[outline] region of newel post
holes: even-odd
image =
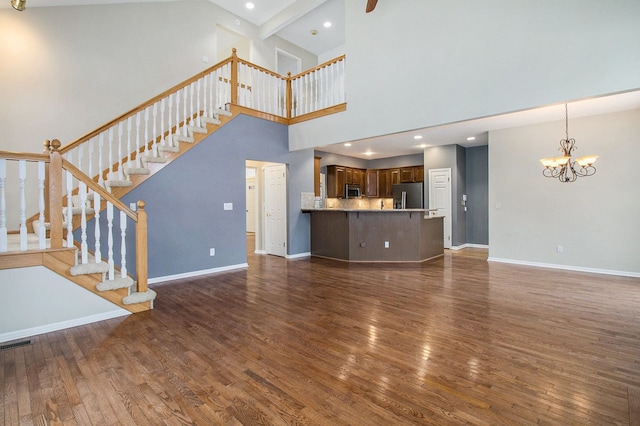
[[[292,115],[292,87],[291,72],[287,72],[286,89],[286,106],[287,118],[291,119]]]
[[[137,202],[137,215],[138,219],[136,225],[136,265],[137,287],[137,292],[146,292],[148,288],[148,263],[147,224],[147,214],[145,210],[145,202],[141,200]]]
[[[231,94],[231,104],[236,105],[238,104],[238,59],[235,48],[232,49],[231,70],[231,83],[230,81],[231,86],[230,90]]]
[[[63,238],[63,221],[62,212],[63,208],[62,203],[63,198],[62,193],[62,156],[59,150],[61,143],[58,139],[48,140],[44,141],[45,153],[48,152],[50,157],[48,175],[47,177],[48,181],[48,218],[50,225],[50,234],[51,248],[62,248]]]

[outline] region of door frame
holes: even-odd
[[[428,169],[429,195],[429,209],[434,208],[433,205],[435,204],[433,186],[434,184],[433,173],[445,173],[448,178],[448,199],[444,201],[446,202],[449,213],[449,217],[443,220],[444,248],[451,248],[453,236],[452,234],[453,224],[453,212],[452,183],[451,179],[452,169],[449,168]]]
[[[263,221],[264,225],[264,239],[263,237],[264,244],[263,248],[266,253],[287,258],[288,248],[288,194],[288,168],[286,163],[267,163],[262,166],[264,187]],[[267,208],[269,201],[267,188],[268,184],[267,179],[267,169],[271,167],[281,167],[283,170],[283,182],[282,180],[284,195],[284,205],[282,209],[283,219],[282,235],[278,235],[282,240],[283,245],[281,251],[274,252],[270,250],[270,241],[268,241],[269,231],[269,215]]]

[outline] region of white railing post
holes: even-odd
[[[102,257],[101,248],[100,236],[101,232],[100,227],[100,215],[101,199],[100,195],[96,192],[94,192],[93,204],[94,208],[94,233],[95,247],[94,254],[95,262],[97,263],[101,262]]]
[[[113,257],[113,205],[111,202],[107,202],[107,218],[108,242],[107,240],[108,248],[108,279],[113,281],[115,274],[115,267]]]
[[[19,176],[20,198],[20,224],[19,228],[20,234],[20,250],[25,252],[28,248],[27,239],[26,214],[26,160],[19,160]]]
[[[73,177],[71,173],[67,171],[66,174],[67,177],[66,182],[67,198],[66,217],[67,239],[67,247],[72,249],[74,240],[73,235],[73,203],[72,199],[73,181]]]
[[[6,180],[6,159],[0,157],[0,254],[8,251],[7,225],[6,212],[6,196],[5,192]]]
[[[80,240],[81,244],[81,264],[88,264],[88,256],[87,233],[87,216],[86,212],[87,206],[87,186],[83,181],[79,181],[78,195],[81,212],[81,236]]]
[[[120,268],[121,272],[121,277],[123,278],[127,276],[126,257],[126,240],[127,218],[126,213],[120,210],[120,219],[121,241],[121,264]]]
[[[45,163],[39,160],[38,165],[39,208],[38,235],[39,249],[46,249],[46,240],[45,217],[45,193],[44,195],[45,187]]]

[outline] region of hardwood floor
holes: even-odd
[[[153,311],[33,337],[33,344],[0,351],[0,419],[6,425],[30,424],[129,425],[241,424],[314,425],[468,424],[481,425],[638,425],[640,417],[640,279],[558,271],[486,262],[485,251],[468,248],[422,264],[355,265],[323,259],[287,260],[270,256],[248,254],[249,269],[153,286],[159,295]]]

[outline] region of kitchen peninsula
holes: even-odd
[[[327,208],[323,209],[303,209],[311,215],[311,255],[348,261],[369,262],[421,262],[444,254],[443,241],[443,217],[430,215],[430,210],[422,209],[343,209]]]

